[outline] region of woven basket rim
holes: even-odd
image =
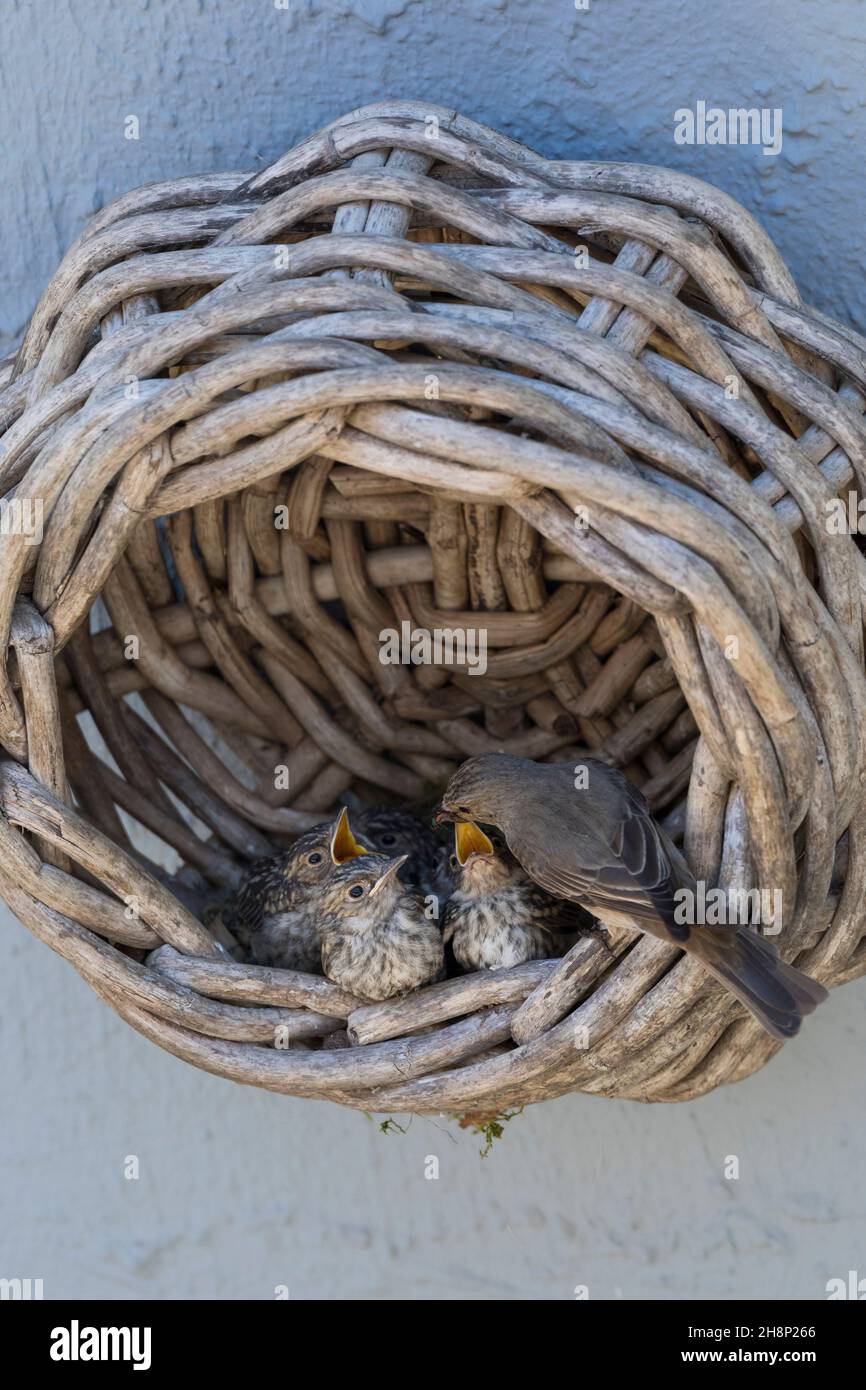
[[[843,497],[866,491],[866,339],[808,307],[767,232],[728,195],[684,173],[642,165],[552,160],[445,107],[398,100],[360,108],[305,139],[263,171],[176,177],[122,195],[90,220],[47,287],[16,354],[0,365],[0,473],[5,520],[0,592],[6,635],[0,667],[0,891],[23,925],[66,958],[126,1023],[181,1059],[236,1081],[367,1110],[491,1113],[576,1090],[642,1100],[685,1100],[757,1071],[779,1046],[691,961],[649,937],[587,937],[564,958],[446,980],[382,1005],[352,998],[327,979],[228,959],[201,918],[202,882],[230,892],[244,864],[326,817],[352,780],[402,803],[420,799],[437,769],[494,746],[548,759],[597,740],[602,757],[641,771],[651,803],[683,844],[699,881],[783,890],[782,955],[830,987],[864,973],[863,845],[866,724],[863,631],[866,567],[855,535],[832,525]],[[462,671],[441,687],[375,672],[375,633],[403,613],[431,628],[482,611],[491,648],[483,700]],[[222,763],[195,720],[207,721],[242,762],[280,743],[308,792],[269,801]],[[188,868],[168,876],[134,853],[118,808],[169,843]],[[79,714],[91,715],[112,763],[88,749]],[[211,836],[202,841],[177,814],[177,801],[197,809]],[[277,496],[291,512],[286,536],[273,532]],[[95,600],[104,602],[110,626],[90,632]],[[25,533],[29,506],[39,506],[41,535]]]

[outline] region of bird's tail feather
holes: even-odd
[[[688,945],[702,962],[750,1011],[771,1035],[785,1039],[793,1036],[799,1031],[802,1019],[828,997],[824,987],[794,967],[782,961],[775,946],[752,931],[741,928],[735,931],[702,927],[693,930]]]

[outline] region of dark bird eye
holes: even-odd
[[[449,865],[452,870],[457,870],[459,862],[456,855],[452,854],[449,860]]]
[[[380,837],[381,839],[381,844],[388,847],[393,846],[396,842],[396,835],[392,833],[386,833]]]
[[[471,809],[466,806],[459,806],[458,811],[462,814],[471,815]]]
[[[320,852],[314,852],[309,855],[308,860],[308,864],[317,864],[321,862],[323,857]]]
[[[349,890],[349,896],[356,899],[363,895],[364,891],[363,885],[355,884]]]

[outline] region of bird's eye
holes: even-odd
[[[382,846],[390,847],[396,844],[396,835],[392,833],[386,833],[380,837]]]
[[[320,852],[313,852],[308,857],[308,863],[312,865],[320,863],[323,857]]]
[[[449,859],[449,866],[452,871],[456,871],[459,866],[459,862],[457,856],[454,854],[452,854]]]
[[[459,813],[467,815],[471,815],[471,809],[466,806],[459,806],[458,809]]]
[[[349,896],[356,899],[360,897],[364,894],[364,890],[363,886],[359,884],[354,884],[348,891]]]

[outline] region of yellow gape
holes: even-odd
[[[351,829],[347,809],[343,807],[340,813],[331,839],[330,848],[331,857],[334,864],[340,864],[359,856],[370,852],[356,840]]]
[[[464,865],[472,854],[492,855],[494,851],[493,844],[483,831],[473,822],[465,822],[455,824],[455,849],[459,864]]]

